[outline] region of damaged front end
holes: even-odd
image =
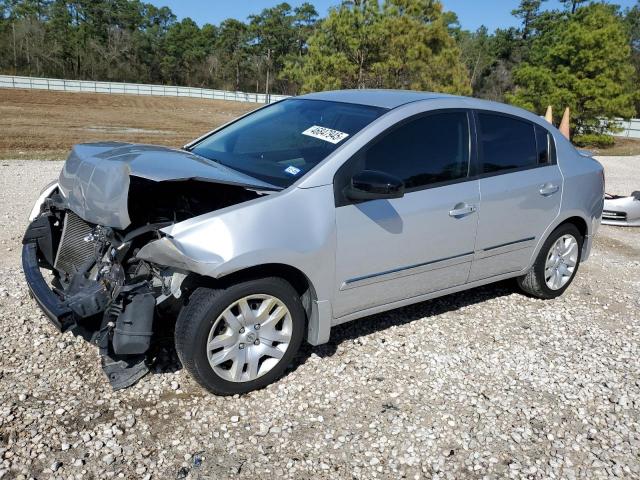
[[[147,146],[94,145],[74,149],[66,163],[58,184],[49,188],[34,209],[23,242],[23,268],[31,293],[47,316],[60,332],[70,331],[99,346],[103,369],[114,389],[124,388],[133,384],[148,372],[148,355],[153,339],[166,323],[170,323],[181,304],[184,280],[190,272],[137,257],[137,253],[146,245],[163,237],[161,229],[196,216],[256,198],[262,194],[257,189],[265,186],[230,182],[215,172],[203,176],[203,160],[190,158],[191,165],[197,165],[199,175],[189,175],[189,154],[160,147],[153,149]],[[167,161],[182,161],[181,175],[150,175],[159,167],[145,158],[155,154]]]
[[[23,269],[33,295],[54,325],[62,332],[70,330],[99,346],[104,370],[115,390],[129,386],[147,373],[146,353],[149,349],[154,331],[154,320],[160,302],[181,296],[180,284],[187,274],[135,259],[135,249],[149,241],[158,238],[157,230],[168,223],[149,224],[144,228],[128,232],[117,231],[111,228],[87,223],[72,211],[65,209],[60,197],[57,193],[46,200],[42,213],[29,225],[23,241]],[[45,279],[40,268],[51,271],[50,284]]]

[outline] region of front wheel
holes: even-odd
[[[518,278],[519,286],[527,293],[540,299],[551,299],[559,296],[569,287],[577,272],[580,262],[583,242],[583,238],[578,229],[573,224],[564,224],[555,229],[544,243],[532,268],[525,276]]]
[[[242,394],[268,385],[281,376],[298,350],[304,336],[306,316],[299,296],[293,287],[283,279],[273,277],[246,281],[223,289],[199,288],[195,290],[178,316],[175,335],[177,353],[183,365],[199,384],[214,393],[220,395]]]

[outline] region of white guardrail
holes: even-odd
[[[614,134],[615,136],[632,138],[640,139],[640,119],[632,119],[628,121],[623,120],[619,120],[619,125],[622,130],[621,132],[617,132]]]
[[[81,92],[115,94],[127,94],[157,96],[188,97],[258,103],[272,103],[288,97],[284,95],[271,95],[200,88],[158,85],[95,81],[55,79],[19,76],[0,75],[0,88],[37,89],[56,91]],[[616,136],[634,138],[640,138],[640,119],[632,119],[628,121],[619,119],[619,124],[623,130],[615,134]]]
[[[258,103],[272,103],[288,97],[283,95],[268,95],[262,94],[187,87],[97,81],[55,79],[18,76],[0,75],[0,88],[35,89],[58,91],[115,94],[126,94],[156,96],[186,97]]]

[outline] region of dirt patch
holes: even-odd
[[[0,149],[0,159],[18,158],[41,159],[65,159],[72,145],[85,142],[112,140],[139,143],[150,143],[178,147],[216,127],[260,106],[259,104],[190,98],[133,96],[9,89],[0,89]]]
[[[615,142],[613,146],[604,148],[590,147],[585,148],[593,152],[597,155],[606,156],[625,156],[640,155],[640,139],[624,137],[615,137]]]

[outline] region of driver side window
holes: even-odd
[[[362,169],[381,171],[403,180],[407,191],[454,180],[466,177],[468,173],[470,151],[469,124],[467,113],[459,111],[430,114],[412,119],[396,127],[365,149],[359,162]]]

